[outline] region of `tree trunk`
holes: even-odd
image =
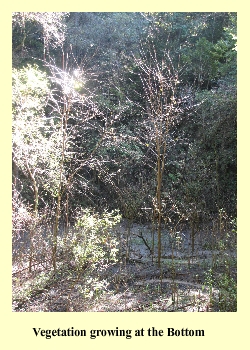
[[[56,209],[55,220],[53,230],[53,238],[52,255],[52,263],[54,271],[56,271],[56,265],[57,243],[58,234],[59,226],[60,211],[61,203],[61,197],[59,193],[57,200],[57,205]]]
[[[33,216],[34,214],[32,225],[30,232],[30,245],[29,262],[29,272],[31,272],[33,262],[34,252],[34,237],[36,229],[38,213],[38,187],[34,177],[32,178],[33,182],[34,198],[34,209]]]

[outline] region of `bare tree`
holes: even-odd
[[[153,200],[154,216],[157,221],[158,249],[158,265],[161,266],[161,236],[162,214],[162,183],[169,140],[171,136],[170,131],[175,124],[178,117],[181,111],[177,96],[177,89],[179,82],[179,76],[178,71],[174,66],[170,57],[167,51],[164,52],[163,58],[159,61],[155,48],[146,53],[145,51],[141,52],[141,58],[135,60],[139,69],[139,74],[143,88],[142,97],[145,102],[144,109],[146,129],[149,137],[148,146],[152,148],[155,160],[156,172],[156,192]]]
[[[74,75],[59,69],[55,66],[49,66],[52,75],[51,80],[54,86],[50,103],[51,113],[58,121],[59,128],[58,133],[60,139],[58,143],[58,159],[57,180],[54,190],[55,208],[53,230],[52,257],[52,262],[54,270],[56,270],[57,242],[59,227],[59,222],[61,215],[61,205],[63,196],[68,194],[76,176],[84,166],[90,166],[95,160],[94,156],[104,137],[105,132],[101,125],[100,121],[102,114],[93,102],[88,94],[84,95],[77,92],[76,88],[79,84],[80,78]],[[84,134],[80,134],[80,130],[95,129],[99,135],[93,148],[87,151],[84,147]],[[77,146],[76,139],[80,137],[82,142]],[[97,122],[97,117],[100,120]]]

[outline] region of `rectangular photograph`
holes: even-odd
[[[237,312],[237,12],[12,12],[12,312]],[[125,336],[117,326],[112,335]],[[106,335],[93,333],[93,337]]]

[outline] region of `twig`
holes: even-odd
[[[152,250],[145,238],[143,236],[141,231],[140,234],[137,235],[138,237],[142,239],[147,248],[149,249],[150,253],[151,254],[152,254]]]

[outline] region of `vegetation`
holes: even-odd
[[[54,13],[14,12],[13,17],[13,135],[12,139],[13,189],[13,311],[215,311],[237,311],[237,263],[236,256],[237,238],[236,219],[237,181],[236,126],[237,104],[237,52],[236,13]]]

